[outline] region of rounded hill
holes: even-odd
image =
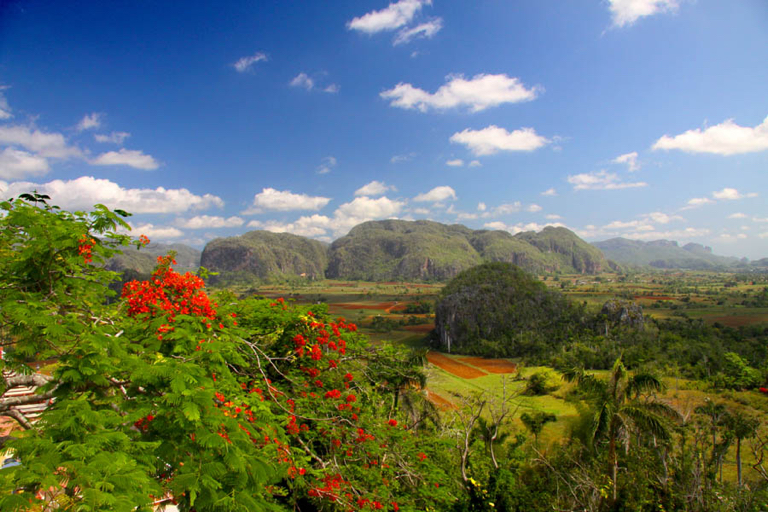
[[[571,302],[558,291],[548,289],[543,283],[513,264],[502,262],[490,262],[465,270],[446,285],[437,301],[435,322],[438,342],[442,349],[451,352],[496,357],[535,356],[549,351],[550,346],[557,344],[585,327],[584,314],[581,307]]]

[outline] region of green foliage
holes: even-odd
[[[714,387],[729,389],[752,389],[760,385],[763,381],[763,377],[760,371],[749,366],[747,362],[737,354],[733,352],[726,352],[724,355],[724,364],[721,372],[713,376],[712,380]]]
[[[559,385],[553,381],[553,377],[551,372],[537,372],[528,377],[525,389],[524,394],[531,396],[539,396],[547,394],[558,389]]]

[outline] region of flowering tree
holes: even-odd
[[[0,473],[0,510],[148,510],[160,499],[172,500],[183,510],[231,510],[360,509],[423,510],[429,507],[443,508],[455,499],[444,468],[452,467],[439,440],[418,434],[393,407],[385,376],[402,367],[406,358],[388,351],[389,367],[350,322],[329,319],[325,308],[296,307],[281,301],[237,300],[226,291],[211,299],[200,276],[176,273],[172,254],[161,259],[149,281],[126,283],[120,301],[107,304],[108,286],[118,275],[103,269],[103,262],[130,239],[116,233],[127,213],[97,205],[95,211],[69,213],[49,205],[45,196],[28,195],[0,204],[5,214],[0,220],[0,337],[7,351],[2,369],[15,371],[15,379],[41,386],[38,395],[27,398],[51,403],[34,426],[0,397],[0,413],[15,418],[26,431],[9,443],[23,464]],[[49,360],[50,376],[33,373],[30,363]]]

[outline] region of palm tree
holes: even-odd
[[[736,458],[738,477],[738,486],[742,487],[741,440],[747,438],[751,438],[756,434],[757,430],[760,425],[760,421],[754,417],[746,415],[740,412],[736,412],[731,414],[724,419],[728,434],[736,438],[737,444]]]
[[[671,436],[671,429],[666,419],[678,420],[680,416],[677,411],[668,405],[653,398],[650,394],[663,389],[663,383],[656,377],[648,373],[637,373],[630,375],[619,357],[615,362],[607,379],[600,379],[593,375],[586,373],[584,369],[573,369],[565,372],[563,378],[570,382],[576,382],[579,389],[584,392],[594,411],[589,434],[589,440],[593,446],[600,441],[608,441],[608,458],[613,489],[613,502],[617,500],[617,473],[618,469],[617,444],[622,443],[628,451],[631,433],[649,434],[660,440],[668,440]]]

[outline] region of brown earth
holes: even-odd
[[[482,371],[464,364],[448,357],[443,354],[432,351],[427,352],[427,358],[428,362],[440,368],[461,378],[470,379],[484,376],[486,373]]]
[[[478,357],[465,356],[458,359],[461,361],[470,364],[487,372],[497,374],[505,374],[514,373],[518,370],[516,364],[505,359],[489,359]]]
[[[453,409],[457,409],[456,405],[451,402],[440,395],[429,390],[426,390],[427,394],[427,399],[437,406],[439,408],[445,410]]]
[[[423,333],[428,333],[434,329],[434,324],[430,324],[414,325],[404,326],[403,329],[410,332]]]
[[[386,310],[394,305],[392,302],[383,302],[385,303],[373,304],[367,304],[345,303],[338,303],[330,304],[330,306],[341,309],[358,310]]]

